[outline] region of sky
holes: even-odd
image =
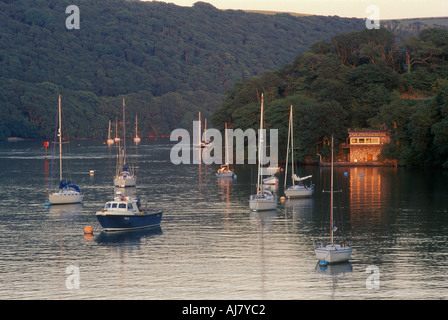
[[[292,12],[321,15],[336,15],[343,17],[370,18],[373,21],[373,15],[378,15],[380,19],[394,19],[413,18],[436,17],[448,17],[448,0],[200,0],[209,3],[219,9],[266,10],[271,11]],[[185,6],[189,7],[199,0],[165,0],[162,2],[173,3],[180,6]]]

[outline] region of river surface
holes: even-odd
[[[328,239],[329,233],[329,194],[321,192],[330,188],[330,169],[316,166],[303,166],[298,168],[300,176],[312,174],[315,191],[312,199],[279,201],[278,209],[274,212],[254,213],[249,211],[248,197],[255,189],[256,173],[254,165],[235,165],[235,171],[238,176],[236,180],[218,179],[215,175],[218,164],[173,164],[170,160],[171,143],[167,139],[143,140],[140,145],[128,147],[128,162],[137,167],[137,188],[125,191],[136,195],[144,203],[162,208],[164,212],[160,228],[120,233],[104,233],[96,220],[95,212],[114,196],[113,179],[117,150],[98,141],[71,141],[69,154],[63,159],[67,174],[86,193],[82,205],[44,207],[51,174],[58,176],[58,161],[52,166],[52,151],[49,147],[46,156],[43,141],[0,142],[1,191],[0,226],[0,299],[140,299],[163,300],[184,299],[199,300],[216,299],[223,300],[360,299],[448,299],[448,171],[433,168],[335,167],[335,190],[343,190],[335,195],[336,236],[344,235],[350,239],[353,249],[352,257],[349,263],[324,268],[318,267],[312,243]],[[94,235],[85,235],[83,231],[86,226],[94,227]],[[283,175],[276,193],[283,195]]]

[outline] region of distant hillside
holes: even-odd
[[[259,10],[242,10],[249,13],[257,13],[269,15],[283,14],[287,14],[298,17],[309,16],[313,16],[312,14],[308,14],[292,12],[283,12],[277,11]]]
[[[95,1],[91,0],[0,0],[0,126],[0,139],[15,136],[25,138],[51,138],[53,133],[58,92],[62,93],[62,101],[69,134],[73,137],[105,137],[109,120],[121,119],[122,97],[126,98],[130,126],[138,113],[140,136],[166,134],[179,127],[189,128],[200,109],[206,117],[222,104],[225,91],[232,88],[235,82],[261,75],[268,70],[275,70],[290,62],[298,55],[309,49],[311,43],[328,39],[337,34],[365,28],[364,20],[333,17],[311,16],[298,17],[287,14],[270,15],[229,10],[221,11],[206,3],[198,2],[192,7],[182,7],[167,3],[114,0]],[[69,14],[65,13],[66,8],[75,3],[80,9],[80,30],[69,30],[64,26]]]
[[[402,38],[406,38],[417,35],[423,30],[429,28],[437,28],[448,29],[448,17],[441,17],[439,18],[420,18],[412,19],[390,20],[385,20],[381,21],[381,25],[391,31],[398,36]]]

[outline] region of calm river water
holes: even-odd
[[[316,189],[312,199],[280,202],[276,212],[254,213],[249,212],[248,197],[255,187],[255,167],[250,165],[235,166],[237,180],[224,180],[216,178],[217,165],[175,165],[170,162],[171,143],[167,140],[143,140],[138,147],[128,147],[129,161],[137,166],[138,186],[133,191],[142,201],[163,208],[164,214],[160,228],[122,233],[103,233],[94,213],[115,196],[112,179],[115,170],[116,148],[103,145],[102,141],[71,141],[68,171],[73,181],[86,192],[82,205],[44,207],[51,169],[51,149],[46,157],[42,141],[0,142],[1,189],[0,230],[0,299],[234,299],[280,300],[301,299],[448,299],[448,171],[430,168],[336,168],[335,190],[343,190],[334,197],[338,231],[350,237],[354,249],[350,263],[324,269],[319,268],[313,252],[313,242],[328,238],[329,195],[321,191],[329,189],[329,168],[306,166],[299,168],[301,176],[312,174]],[[94,227],[94,236],[84,236],[83,228],[89,225]],[[283,193],[281,185],[276,192]]]

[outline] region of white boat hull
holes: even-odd
[[[294,187],[290,187],[284,191],[287,198],[298,198],[311,197],[315,189],[303,186],[292,186]]]
[[[275,196],[269,193],[265,193],[262,195],[251,195],[250,198],[249,202],[250,210],[255,211],[276,210],[277,208],[277,200]]]
[[[120,177],[114,179],[114,186],[117,187],[123,188],[128,187],[135,187],[136,185],[136,179],[134,178],[124,178],[120,176]]]
[[[250,206],[250,210],[255,211],[277,210],[277,203],[276,201],[268,200],[259,199],[255,200],[250,200],[249,204]]]
[[[61,204],[69,204],[78,203],[82,202],[84,194],[74,191],[60,191],[62,192],[53,193],[49,195],[49,201],[52,205]]]
[[[315,248],[316,258],[320,261],[325,261],[328,263],[337,263],[346,262],[350,259],[352,248],[347,246],[333,245],[326,245],[326,246]]]

